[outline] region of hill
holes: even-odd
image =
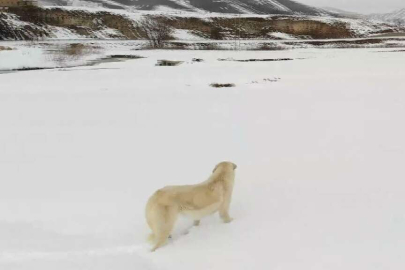
[[[398,25],[405,26],[405,8],[389,13],[373,14],[372,14],[368,16],[367,15],[368,19],[378,20],[386,22],[393,23]]]
[[[179,11],[208,12],[224,13],[243,14],[263,14],[304,15],[323,15],[327,13],[326,11],[296,2],[289,0],[225,0],[221,1],[213,0],[45,0],[41,2],[45,5],[70,6],[97,6],[115,9],[138,10],[164,10]]]

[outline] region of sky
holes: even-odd
[[[330,7],[342,9],[349,11],[352,11],[366,14],[369,13],[380,13],[391,12],[400,9],[405,8],[405,0],[295,0],[298,2],[309,5],[320,7]]]

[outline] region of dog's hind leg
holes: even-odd
[[[177,219],[178,211],[176,207],[174,206],[162,206],[160,207],[159,208],[159,221],[157,225],[154,229],[155,237],[155,241],[156,239],[155,245],[152,249],[152,251],[154,251],[165,244],[172,231],[174,226]]]

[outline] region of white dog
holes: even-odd
[[[212,174],[209,179],[202,183],[194,185],[172,186],[165,187],[155,192],[150,198],[146,206],[146,216],[147,222],[152,231],[149,240],[155,243],[152,252],[164,245],[172,230],[179,213],[186,215],[194,220],[194,225],[198,226],[201,218],[219,211],[219,215],[226,224],[233,220],[229,215],[229,210],[234,182],[236,164],[229,162],[220,162],[214,169]]]

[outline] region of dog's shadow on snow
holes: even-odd
[[[179,216],[174,229],[168,240],[168,244],[174,243],[182,239],[185,239],[190,236],[194,234],[199,234],[199,231],[203,232],[212,229],[212,227],[223,225],[223,224],[218,215],[212,215],[207,217],[206,217],[200,221],[200,225],[196,226],[194,225],[193,221],[185,217]]]

